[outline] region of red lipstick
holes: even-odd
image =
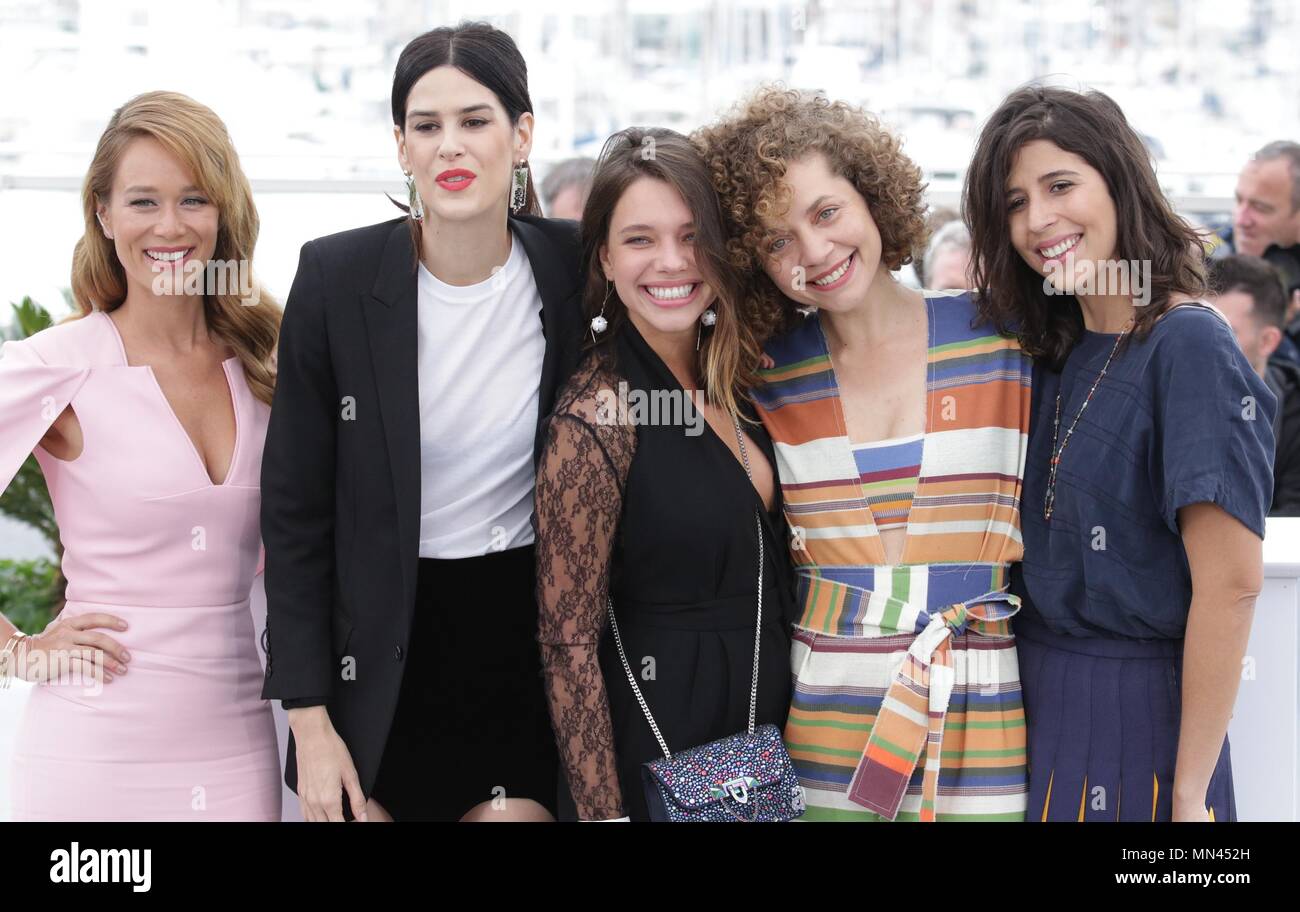
[[[466,169],[450,169],[437,175],[435,181],[443,189],[454,192],[461,191],[469,187],[476,178],[477,174]]]

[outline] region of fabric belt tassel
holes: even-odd
[[[891,820],[896,819],[909,783],[924,750],[920,820],[930,823],[936,819],[938,786],[946,715],[956,680],[951,644],[952,636],[966,631],[970,620],[972,632],[983,633],[990,622],[1003,621],[1019,611],[1019,598],[1003,593],[989,593],[974,604],[958,603],[931,617],[926,627],[911,644],[901,668],[887,690],[861,758],[849,786],[848,799]]]

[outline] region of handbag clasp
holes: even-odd
[[[710,789],[712,798],[724,799],[729,796],[739,804],[747,804],[750,789],[756,788],[758,784],[757,780],[748,776],[740,776],[727,781],[715,784]]]

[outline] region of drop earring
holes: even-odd
[[[518,213],[523,207],[527,201],[528,171],[526,159],[516,165],[512,173],[512,185],[510,207],[512,213]]]
[[[407,183],[408,195],[409,214],[412,219],[418,223],[422,223],[425,217],[425,214],[421,198],[412,172],[405,173]]]
[[[711,327],[715,325],[717,318],[716,312],[712,308],[708,308],[701,314],[700,321],[700,326],[697,331],[697,343],[696,350],[698,351],[700,347],[702,335],[702,329],[705,325]]]
[[[612,283],[607,282],[607,293],[602,305],[600,314],[591,319],[590,326],[592,334],[593,342],[597,342],[596,335],[605,332],[608,327],[608,322],[604,316],[605,307],[613,290]]]

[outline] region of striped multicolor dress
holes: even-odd
[[[774,442],[797,576],[799,608],[791,654],[796,687],[784,735],[807,796],[806,820],[1023,820],[1027,795],[1025,722],[1015,647],[1009,621],[1020,601],[1006,592],[1009,564],[1022,556],[1019,512],[1030,409],[1031,362],[1014,339],[971,327],[976,312],[969,292],[926,293],[928,352],[926,425],[900,562],[888,566],[870,499],[846,426],[826,339],[817,313],[767,347],[774,363],[753,395]]]

